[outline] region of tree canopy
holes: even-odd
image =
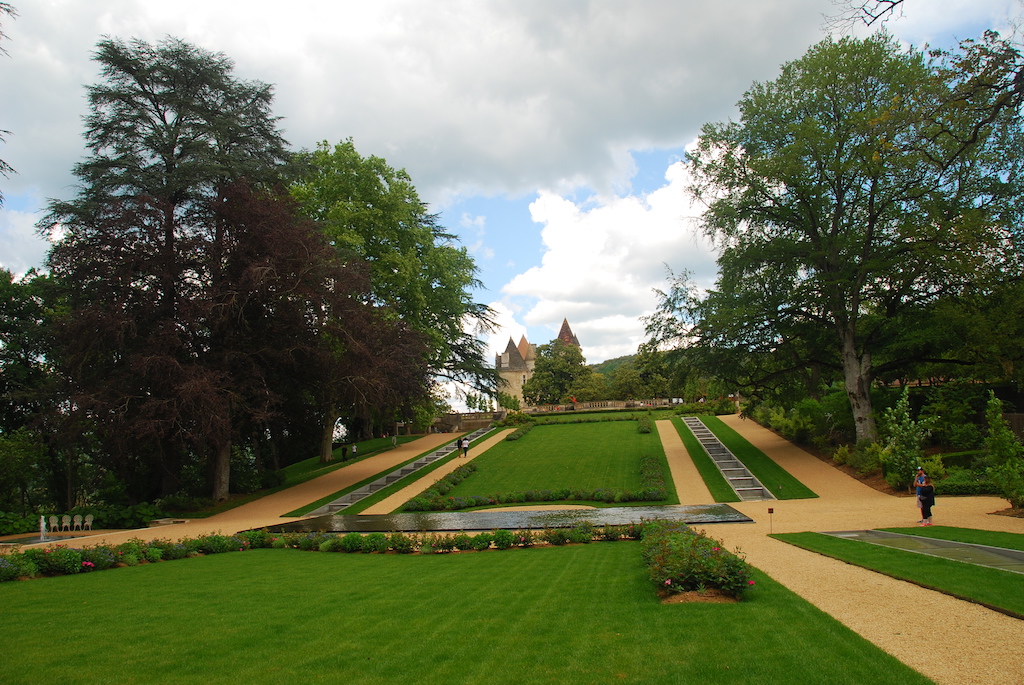
[[[869,389],[876,376],[938,353],[934,337],[905,335],[927,320],[938,303],[963,294],[975,283],[997,284],[1020,275],[1017,197],[1020,161],[1015,111],[1001,108],[990,122],[980,126],[976,111],[991,111],[999,93],[964,87],[999,70],[991,62],[1010,49],[990,35],[984,45],[968,44],[960,55],[932,62],[915,50],[905,51],[881,32],[867,39],[826,40],[811,48],[803,58],[784,65],[776,81],[754,84],[739,102],[740,121],[706,125],[689,159],[695,178],[693,191],[707,206],[702,225],[720,246],[719,277],[713,290],[703,296],[678,279],[662,299],[660,314],[650,322],[654,336],[681,338],[749,388],[783,375],[829,369],[842,374],[860,438],[874,439],[876,430]],[[684,318],[682,329],[669,322]]]

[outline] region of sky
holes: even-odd
[[[492,355],[523,335],[538,345],[550,341],[567,318],[590,364],[633,353],[645,338],[642,319],[656,308],[655,288],[665,288],[667,270],[690,272],[698,287],[711,287],[716,277],[715,251],[698,229],[701,208],[689,201],[684,153],[705,123],[736,118],[735,104],[754,82],[774,79],[782,63],[796,59],[831,32],[829,20],[843,9],[831,0],[505,0],[302,0],[284,5],[263,0],[10,0],[19,16],[1,18],[7,56],[0,56],[0,128],[8,131],[0,156],[18,172],[0,181],[6,204],[0,210],[0,265],[18,274],[42,265],[48,245],[33,230],[49,200],[74,196],[73,165],[84,158],[85,86],[100,81],[92,50],[103,36],[156,42],[170,35],[231,57],[237,77],[272,83],[284,135],[295,150],[352,138],[359,153],[384,157],[392,167],[407,169],[422,198],[474,257],[483,286],[474,296],[494,309],[501,328],[486,338]],[[948,47],[993,28],[1006,32],[1022,13],[1021,0],[905,0],[902,14],[887,23],[887,30],[907,45]]]

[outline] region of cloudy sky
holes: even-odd
[[[32,230],[48,200],[73,195],[72,166],[83,157],[84,86],[99,79],[90,55],[101,36],[155,40],[171,35],[232,57],[239,77],[276,84],[276,111],[292,147],[306,148],[351,137],[362,155],[376,154],[409,171],[422,197],[475,256],[485,288],[476,297],[499,311],[502,330],[490,339],[493,349],[503,349],[510,335],[542,344],[554,337],[563,318],[568,318],[590,363],[632,353],[644,338],[640,318],[655,307],[653,288],[664,286],[666,267],[693,272],[699,285],[711,285],[715,276],[714,253],[696,230],[699,209],[688,201],[682,154],[704,123],[734,117],[734,105],[752,82],[774,79],[781,63],[795,59],[828,34],[826,18],[840,11],[830,0],[586,0],[301,0],[283,5],[262,0],[10,0],[19,16],[2,18],[7,57],[0,57],[0,128],[10,131],[0,154],[18,173],[0,182],[7,203],[0,211],[0,265],[18,273],[41,264],[47,247]],[[906,0],[904,16],[888,24],[889,31],[908,44],[948,46],[993,27],[1002,30],[1022,12],[1019,0]]]

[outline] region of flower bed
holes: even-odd
[[[648,566],[650,579],[660,590],[670,593],[678,593],[716,589],[737,598],[754,585],[750,567],[743,558],[725,549],[719,541],[691,529],[683,523],[663,521],[651,521],[644,526],[641,540],[642,556]]]

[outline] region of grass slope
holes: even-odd
[[[714,462],[704,450],[692,432],[679,417],[673,417],[672,422],[692,460],[713,498],[715,502],[739,502],[740,498],[729,484]]]
[[[636,422],[624,421],[547,426],[537,426],[517,441],[504,441],[474,459],[478,471],[450,491],[449,496],[486,495],[502,492],[565,488],[587,490],[602,488],[637,491],[641,488],[640,459],[643,455],[660,456],[665,474],[664,453],[656,432],[639,434]]]
[[[875,545],[861,541],[837,538],[817,533],[777,534],[773,537],[802,548],[852,564],[986,606],[1024,619],[1024,596],[1021,576],[1011,572]]]
[[[761,451],[715,416],[701,416],[701,420],[721,441],[774,496],[779,500],[793,499],[816,498],[817,495]]]
[[[4,659],[0,660],[0,682],[10,685],[133,683],[182,685],[328,683],[448,685],[467,683],[502,685],[621,683],[830,685],[921,684],[931,682],[764,575],[742,604],[661,605],[640,561],[638,543],[618,542],[473,554],[413,556],[309,553],[287,550],[257,550],[0,586],[0,634],[4,635]]]

